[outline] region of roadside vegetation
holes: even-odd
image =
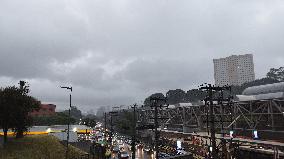
[[[23,138],[17,139],[11,138],[7,144],[4,148],[0,148],[0,159],[64,159],[65,155],[66,147],[60,143],[58,139],[52,136],[46,135],[35,135],[31,136],[27,136]],[[86,153],[70,145],[69,154],[70,158],[77,158]]]
[[[2,128],[4,133],[4,143],[8,142],[7,141],[7,133],[9,129],[12,129],[16,134],[16,138],[21,138],[24,136],[24,132],[28,130],[28,127],[32,125],[32,120],[30,116],[29,117],[29,113],[35,110],[39,109],[40,103],[40,101],[29,95],[30,89],[29,91],[29,86],[26,86],[24,81],[20,81],[20,87],[13,86],[9,86],[4,88],[0,88],[0,128]]]
[[[236,98],[236,95],[242,94],[242,93],[245,89],[249,87],[262,85],[276,83],[280,82],[284,82],[284,67],[279,67],[281,68],[271,68],[268,73],[267,71],[266,77],[261,78],[250,82],[245,83],[239,86],[232,85],[230,94],[227,93],[229,92],[224,92],[224,97],[226,98],[230,95],[231,95]],[[204,99],[206,97],[207,93],[204,91],[197,89],[191,89],[187,91],[185,91],[181,89],[177,89],[173,90],[169,90],[166,94],[167,100],[167,104],[173,105],[175,104],[182,103],[186,103],[188,102],[193,103],[200,104],[200,101]],[[148,97],[144,100],[144,104],[145,106],[149,106],[151,105],[150,98],[152,97],[165,98],[164,94],[162,93],[154,93]]]
[[[70,112],[70,120],[69,117],[69,111],[67,110],[65,110],[61,112],[57,112],[53,115],[45,116],[34,116],[32,117],[32,121],[34,126],[41,126],[60,125],[67,125],[69,121],[71,125],[72,124],[82,124],[91,127],[95,127],[96,123],[96,116],[92,114],[83,115],[79,109],[75,106],[72,106]]]
[[[70,122],[70,124],[75,124],[76,122],[77,121],[73,118],[71,117],[69,120],[69,116],[66,114],[62,112],[57,112],[53,115],[47,116],[38,116],[32,117],[33,123],[33,125],[38,126],[42,126],[59,125],[67,125],[68,123],[68,119]]]

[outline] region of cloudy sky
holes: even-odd
[[[0,0],[0,86],[17,85],[19,80],[25,80],[29,82],[32,94],[44,103],[56,103],[59,109],[65,109],[68,104],[68,91],[58,87],[73,85],[73,104],[86,111],[91,109],[95,110],[100,106],[114,106],[124,104],[128,105],[136,102],[140,102],[149,95],[156,92],[165,92],[169,89],[180,88],[186,90],[193,88],[204,82],[214,82],[213,75],[213,58],[218,58],[236,54],[243,54],[250,53],[254,55],[255,71],[257,78],[262,78],[271,67],[279,67],[284,64],[284,0],[278,0],[127,0]]]

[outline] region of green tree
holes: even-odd
[[[70,116],[75,119],[78,120],[82,118],[82,114],[80,110],[75,106],[71,106]],[[65,110],[64,113],[68,115],[69,111],[70,110]]]
[[[170,104],[176,104],[180,103],[185,102],[185,98],[186,94],[185,91],[184,91],[180,89],[175,89],[177,90],[170,90],[166,93],[167,95],[167,103]]]
[[[192,89],[190,90],[189,90],[186,92],[185,99],[186,102],[197,102],[204,99],[206,97],[207,93],[204,91],[196,89]]]
[[[47,116],[37,116],[33,117],[33,124],[35,125],[39,125],[43,126],[43,125],[47,126],[54,125],[66,125],[68,124],[69,116],[66,114],[62,112],[56,112],[56,114],[55,115]],[[76,123],[76,119],[75,119],[71,117],[70,120],[70,124],[74,124]]]
[[[123,112],[119,113],[118,117],[115,117],[119,119],[120,120],[115,120],[115,124],[114,124],[117,131],[120,133],[130,136],[132,136],[133,132],[133,131],[135,128],[134,119],[133,112],[131,111],[126,111],[124,110]]]
[[[40,102],[34,98],[30,96],[26,95],[23,95],[20,103],[18,106],[18,110],[20,111],[15,111],[17,121],[16,119],[16,121],[14,130],[16,133],[16,137],[19,138],[23,137],[23,133],[28,130],[28,127],[32,125],[32,119],[30,115],[28,114],[34,110],[38,109],[40,105]]]
[[[150,101],[151,97],[155,97],[163,99],[166,97],[161,93],[156,93],[154,94],[153,94],[145,99],[144,101],[144,105],[147,106],[151,106],[151,99]],[[161,102],[157,104],[162,104],[162,102]]]
[[[83,118],[82,121],[83,124],[89,127],[95,127],[96,125],[96,120],[97,119],[93,118],[85,117],[87,118]]]
[[[267,78],[273,79],[279,81],[284,81],[284,67],[279,67],[281,68],[276,69],[278,68],[271,68],[269,72],[266,74]]]
[[[31,118],[28,114],[32,111],[39,108],[40,102],[34,98],[28,95],[28,91],[27,89],[19,88],[18,88],[14,86],[10,87],[2,88],[0,90],[0,125],[3,129],[4,135],[4,141],[6,144],[7,140],[7,133],[9,129],[13,129],[16,133],[16,137],[19,138],[19,137],[23,137],[23,132],[27,130],[28,126],[30,126],[32,122]]]

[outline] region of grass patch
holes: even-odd
[[[58,139],[53,136],[45,135],[35,135],[31,136],[25,136],[24,138],[18,139],[10,139],[8,143],[5,147],[6,148],[0,148],[0,159],[65,159],[65,154],[66,150],[65,146],[60,143]],[[82,151],[81,150],[70,145],[69,146],[69,155],[70,159],[79,157],[81,155],[86,153]]]

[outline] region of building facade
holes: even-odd
[[[246,54],[244,55],[233,55],[228,57],[217,59],[213,59],[214,67],[214,74],[215,84],[216,86],[233,85],[241,85],[241,84],[255,80],[254,66],[253,59],[253,55],[251,54]]]
[[[41,104],[39,110],[36,110],[30,113],[31,116],[47,116],[54,115],[55,113],[55,111],[56,105],[52,104]]]

